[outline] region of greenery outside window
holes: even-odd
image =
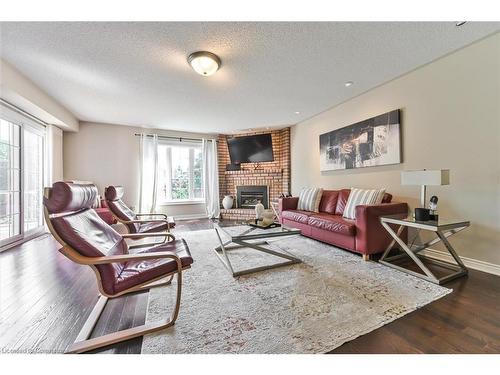
[[[204,200],[203,181],[203,173],[202,150],[201,143],[188,142],[185,141],[181,142],[160,142],[158,146],[158,183],[157,190],[159,204],[182,202],[197,201],[201,202]]]

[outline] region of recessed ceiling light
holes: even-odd
[[[195,72],[203,76],[210,76],[214,74],[219,68],[221,64],[220,58],[216,55],[210,52],[206,51],[199,51],[193,53],[189,55],[187,60]]]
[[[459,27],[465,24],[467,21],[459,21],[461,22],[456,22],[455,26],[458,27]]]
[[[344,83],[345,87],[349,87],[353,85],[355,83],[352,81],[348,81]]]
[[[299,113],[300,115],[300,111],[295,111],[294,113],[298,115]]]

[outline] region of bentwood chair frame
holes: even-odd
[[[97,302],[74,342],[65,353],[81,353],[142,336],[146,334],[165,329],[173,325],[178,317],[182,290],[182,272],[192,267],[183,266],[179,257],[171,251],[166,251],[150,253],[117,255],[96,257],[87,257],[82,255],[62,239],[52,225],[47,207],[44,207],[44,214],[46,223],[51,233],[59,243],[63,246],[59,251],[69,259],[79,264],[90,266],[95,273],[100,294]],[[94,338],[89,338],[109,299],[140,291],[146,291],[156,287],[170,285],[175,275],[177,275],[177,286],[175,306],[170,317],[156,322],[145,324],[131,328],[118,331]],[[175,260],[177,266],[175,270],[148,281],[112,295],[105,292],[102,283],[101,276],[95,265],[141,260],[162,259],[167,258]],[[164,243],[167,239],[176,240],[171,233],[151,233],[149,234],[123,234],[122,238],[149,237],[157,237],[161,235],[165,237]],[[44,188],[44,197],[49,199],[51,188]]]
[[[127,224],[132,224],[136,223],[140,224],[147,223],[165,223],[167,226],[167,232],[171,231],[170,230],[170,222],[168,221],[168,217],[166,214],[156,213],[152,213],[148,214],[144,213],[136,213],[134,214],[138,217],[143,217],[148,216],[152,217],[157,216],[161,216],[165,218],[161,219],[155,219],[133,220],[124,220],[120,218],[113,213],[113,215],[120,223]]]
[[[119,223],[124,224],[129,232],[130,232],[129,226],[126,224],[137,224],[158,223],[162,223],[166,224],[166,232],[170,234],[171,224],[168,218],[168,215],[160,213],[133,213],[137,217],[161,217],[164,219],[146,219],[126,220],[120,217],[114,212],[110,205],[109,209],[113,216]],[[134,235],[127,238],[134,240],[139,240],[145,237],[155,237],[148,235],[143,235],[147,233],[128,233]],[[147,246],[156,245],[163,243],[164,242],[154,242],[154,243],[134,245],[129,248],[135,248]],[[162,236],[164,232],[156,232],[157,236]],[[104,193],[105,199],[107,202],[106,192],[107,187]]]

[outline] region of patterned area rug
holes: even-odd
[[[453,291],[373,262],[366,262],[358,255],[301,236],[285,237],[273,241],[273,246],[286,250],[302,259],[303,263],[269,270],[235,278],[231,276],[217,258],[212,249],[219,244],[214,229],[175,234],[186,239],[195,261],[192,268],[184,273],[182,300],[179,318],[172,328],[143,337],[142,353],[325,353],[344,343],[384,325]],[[150,295],[146,321],[150,322],[169,316],[173,303],[175,285],[153,289]],[[240,249],[229,253],[235,270],[284,261],[282,259],[251,249]],[[244,231],[243,227],[232,227],[232,232]]]

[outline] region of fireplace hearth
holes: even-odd
[[[262,203],[265,209],[269,208],[268,186],[264,185],[258,186],[250,185],[252,186],[237,186],[237,208],[242,208],[253,209],[258,202]]]

